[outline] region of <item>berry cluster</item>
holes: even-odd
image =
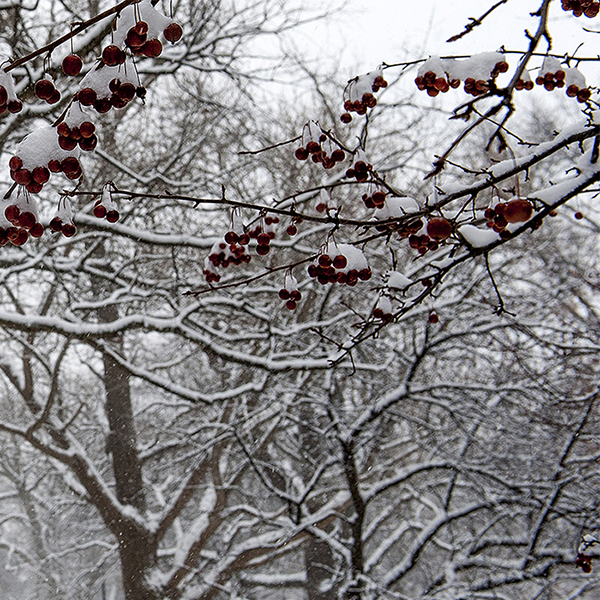
[[[118,221],[120,217],[118,210],[118,207],[112,196],[111,189],[111,184],[106,184],[103,189],[102,196],[98,199],[96,201],[93,208],[93,212],[94,216],[101,219],[104,218],[110,223],[114,223]]]
[[[464,91],[476,97],[487,93],[490,89],[490,82],[494,81],[501,73],[505,73],[510,67],[501,53],[483,53],[466,60],[444,59],[437,57],[431,57],[420,66],[415,82],[419,90],[426,91],[428,95],[434,97],[441,93],[446,93],[452,88],[456,90],[464,80]]]
[[[348,82],[344,91],[344,108],[345,112],[340,116],[340,120],[344,123],[349,123],[353,120],[351,113],[354,112],[360,115],[365,115],[368,109],[377,106],[377,100],[374,95],[382,89],[387,87],[388,83],[383,76],[381,70],[380,70],[360,76]]]
[[[372,312],[373,318],[383,321],[385,323],[389,323],[393,318],[393,311],[391,301],[385,296],[380,296],[376,305]]]
[[[422,75],[418,75],[415,79],[415,83],[420,91],[426,91],[429,96],[433,97],[437,96],[440,92],[445,93],[451,88],[457,89],[460,85],[460,79],[454,79],[448,80],[447,75],[438,75],[433,71],[429,70]]]
[[[313,163],[321,163],[325,169],[332,169],[337,163],[345,160],[345,153],[340,147],[335,147],[330,138],[323,132],[315,121],[310,121],[304,126],[302,136],[302,146],[296,149],[295,156],[298,160],[302,161],[307,160],[310,155]]]
[[[250,262],[251,256],[246,253],[245,244],[240,243],[247,240],[238,238],[237,241],[226,242],[227,239],[234,240],[231,234],[236,235],[235,232],[228,232],[225,238],[215,243],[205,261],[203,273],[208,283],[219,282],[221,278],[220,274],[215,270],[219,268],[226,268],[232,265],[237,265]]]
[[[36,238],[42,237],[44,231],[44,227],[38,220],[38,213],[37,206],[34,199],[21,194],[19,194],[16,199],[8,199],[3,213],[8,224],[4,227],[0,226],[0,246],[4,246],[9,242],[16,246],[21,246],[28,240],[29,236]]]
[[[319,256],[315,263],[309,265],[308,270],[309,277],[316,278],[320,284],[325,285],[329,283],[338,283],[353,286],[357,284],[358,280],[366,281],[370,279],[372,275],[371,270],[362,252],[353,246],[346,244],[336,244],[330,241],[326,248]]]
[[[353,166],[346,171],[346,177],[350,179],[355,178],[359,182],[364,183],[369,179],[369,175],[372,170],[372,164],[369,163],[363,150],[359,150],[356,155]]]
[[[59,202],[56,214],[51,220],[49,225],[51,230],[56,233],[60,232],[66,237],[73,237],[77,231],[76,227],[73,222],[73,212],[69,201],[64,195],[59,201]]]
[[[55,86],[52,80],[46,77],[37,81],[34,87],[34,92],[37,97],[49,104],[56,104],[61,99],[61,95],[59,91]]]
[[[571,11],[576,18],[584,15],[589,18],[594,18],[600,13],[600,2],[589,0],[562,0],[562,9],[566,11]]]
[[[88,116],[81,109],[78,104],[74,103],[69,110],[62,121],[57,125],[58,141],[59,147],[66,151],[72,151],[78,146],[85,151],[91,151],[95,149],[98,139],[95,133],[96,129],[94,124],[90,121]]]
[[[23,186],[31,193],[39,193],[49,178],[51,172],[62,172],[70,179],[77,179],[83,174],[78,158],[78,149],[69,152],[58,145],[58,137],[53,127],[45,127],[37,130],[28,135],[17,147],[14,155],[9,162],[11,178],[18,184]]]
[[[487,221],[487,226],[491,228],[504,239],[508,239],[511,234],[506,229],[509,223],[527,222],[533,214],[533,206],[527,199],[516,199],[505,203],[499,203],[493,208],[486,208],[484,215]]]
[[[23,107],[22,103],[18,99],[14,90],[14,86],[12,76],[0,70],[0,115],[7,111],[10,113],[17,113],[21,111]]]
[[[374,208],[381,209],[385,206],[386,194],[382,190],[377,190],[369,195],[365,193],[362,197],[362,199],[366,207],[367,208],[372,209]]]
[[[286,308],[290,310],[295,310],[299,301],[301,300],[302,296],[301,292],[298,289],[298,284],[296,278],[290,274],[286,274],[283,287],[279,291],[278,295],[281,300],[285,301]]]
[[[125,68],[117,66],[113,67],[105,67],[89,74],[83,79],[81,88],[75,98],[81,106],[92,106],[99,113],[107,113],[111,108],[122,109],[136,96],[144,98],[146,89],[136,84],[127,67],[132,65],[125,65]]]
[[[270,252],[270,241],[276,237],[274,225],[279,224],[279,218],[268,216],[264,218],[263,223],[259,224],[252,230],[247,233],[249,237],[257,240],[256,253],[262,257]]]
[[[524,90],[530,91],[534,88],[534,84],[528,72],[524,71],[519,79],[515,82],[515,90],[519,91]]]
[[[439,244],[437,241],[433,240],[426,234],[416,235],[418,234],[412,234],[408,236],[409,246],[414,249],[417,250],[420,255],[424,255],[427,251],[435,251],[439,248]]]
[[[576,68],[563,67],[559,61],[552,57],[546,57],[535,80],[537,84],[544,87],[548,91],[552,91],[557,88],[562,88],[566,86],[566,94],[570,97],[577,98],[578,102],[583,103],[587,102],[591,96],[591,91],[588,89],[585,78],[581,72]]]

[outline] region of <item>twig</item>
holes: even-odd
[[[447,43],[456,41],[460,39],[472,31],[476,27],[482,24],[483,20],[497,8],[503,4],[504,4],[509,0],[500,0],[483,14],[483,15],[476,19],[474,18],[469,18],[470,22],[465,27],[464,31],[459,34],[453,36],[446,41]]]

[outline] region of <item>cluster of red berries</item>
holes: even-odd
[[[437,74],[433,71],[427,71],[422,75],[418,75],[415,79],[415,83],[420,91],[426,91],[429,96],[433,97],[437,96],[440,92],[445,93],[451,88],[457,89],[460,85],[460,79],[456,79],[456,78],[449,80],[446,75],[442,76]]]
[[[49,104],[55,104],[60,100],[61,96],[59,90],[55,87],[53,82],[50,79],[44,78],[37,81],[34,87],[34,92],[37,97],[42,100]]]
[[[243,234],[245,238],[240,237],[234,238],[237,234],[231,231],[225,235],[225,241],[216,242],[213,246],[210,253],[205,261],[205,267],[203,271],[205,278],[208,283],[219,282],[221,277],[216,271],[217,268],[226,268],[232,265],[237,265],[250,262],[251,256],[247,254],[245,246],[249,241],[249,235]],[[246,244],[241,243],[246,241]]]
[[[117,77],[110,81],[109,85],[110,95],[106,97],[98,97],[98,93],[94,88],[86,87],[80,90],[77,94],[75,98],[83,106],[93,106],[98,113],[106,113],[113,107],[119,109],[124,108],[136,95],[140,98],[144,98],[146,91],[144,87],[140,86],[136,86],[130,82],[122,82]]]
[[[107,184],[103,190],[102,196],[96,200],[92,211],[95,217],[102,219],[105,218],[110,223],[114,223],[118,221],[120,217],[120,215],[117,209],[117,204],[113,199],[110,190],[110,184]]]
[[[23,107],[21,101],[15,98],[9,98],[9,93],[7,89],[4,85],[0,85],[0,115],[7,111],[10,113],[17,113],[21,111]]]
[[[417,250],[420,255],[424,255],[427,251],[435,251],[439,248],[439,244],[437,241],[433,240],[426,234],[416,235],[417,234],[412,234],[408,236],[409,246],[414,249]]]
[[[536,84],[544,87],[548,91],[552,91],[556,88],[563,88],[565,85],[565,78],[566,74],[564,70],[559,69],[555,72],[547,71],[543,75],[539,75],[536,79]]]
[[[8,205],[5,210],[4,215],[11,225],[6,228],[0,228],[0,245],[3,246],[9,242],[16,246],[20,246],[27,242],[29,237],[38,238],[42,236],[44,231],[44,227],[38,220],[36,215],[37,211],[35,205],[27,201],[20,206],[14,203]]]
[[[67,157],[61,161],[54,159],[50,160],[47,166],[37,166],[31,170],[23,168],[21,159],[17,156],[13,156],[9,162],[11,178],[18,184],[23,186],[31,193],[39,193],[45,183],[49,180],[50,172],[63,172],[68,178],[73,180],[81,177],[82,173],[81,165],[76,157]]]
[[[249,231],[247,235],[251,238],[257,240],[256,253],[262,257],[270,252],[270,241],[275,238],[276,234],[273,226],[279,222],[279,218],[268,216],[264,218],[264,224],[258,224],[253,230]]]
[[[584,15],[589,18],[594,18],[600,13],[600,2],[589,0],[562,0],[562,9],[566,11],[571,11],[576,18]]]
[[[328,213],[334,213],[338,211],[338,205],[336,201],[332,198],[330,192],[324,187],[320,192],[319,196],[315,205],[315,210],[320,213],[326,212]]]
[[[533,89],[534,85],[533,81],[532,81],[527,72],[524,72],[522,76],[516,81],[515,86],[515,90],[520,91],[525,90],[530,91]]]
[[[57,125],[58,143],[63,150],[70,151],[74,149],[78,144],[83,151],[92,151],[96,147],[98,140],[95,134],[95,125],[89,121],[84,121],[78,126],[70,127],[65,120]]]
[[[359,115],[365,115],[368,109],[377,106],[377,100],[374,95],[382,89],[387,87],[388,83],[384,78],[379,70],[376,72],[360,76],[350,81],[347,85],[344,92],[344,108],[345,112],[340,116],[340,120],[344,123],[349,123],[353,120],[351,113],[355,112]]]
[[[313,163],[321,163],[325,169],[332,169],[337,163],[345,160],[345,153],[340,147],[335,147],[331,140],[320,128],[313,120],[305,125],[303,129],[302,140],[303,145],[296,149],[295,156],[299,161],[306,161],[310,155]]]
[[[55,216],[50,222],[49,226],[52,231],[56,233],[62,233],[66,237],[72,237],[77,233],[77,229],[73,222],[71,221],[64,222],[59,216]]]
[[[457,70],[455,64],[451,61],[443,61],[437,58],[433,58],[428,61],[421,68],[423,72],[420,72],[415,79],[416,86],[422,91],[426,91],[428,95],[433,97],[437,96],[440,92],[444,94],[452,88],[453,89],[460,87],[461,79],[457,75],[449,73],[446,68],[450,71]],[[472,96],[481,96],[490,92],[490,81],[492,81],[502,73],[507,73],[509,66],[505,60],[496,60],[489,70],[489,76],[477,77],[467,76],[464,81],[464,91]],[[462,69],[467,73],[468,69]]]
[[[291,310],[295,310],[299,301],[302,299],[302,295],[298,288],[297,280],[293,276],[288,274],[285,278],[283,287],[278,291],[279,298],[284,301],[287,309]]]
[[[81,58],[76,54],[69,54],[63,59],[62,66],[63,73],[68,76],[76,76],[80,73],[83,66],[83,62]]]
[[[366,193],[362,195],[362,199],[366,207],[367,208],[371,209],[375,208],[380,209],[385,206],[386,194],[382,190],[377,190],[370,195],[366,194]]]
[[[506,229],[509,223],[527,222],[533,214],[533,206],[527,199],[517,199],[504,203],[499,203],[493,208],[487,208],[483,214],[487,221],[486,225],[498,233],[502,239],[508,239],[512,235]]]
[[[393,313],[392,305],[389,299],[385,296],[381,296],[378,300],[377,304],[373,310],[372,313],[373,318],[383,321],[383,323],[389,323],[393,318]]]
[[[452,234],[452,225],[447,219],[439,217],[434,217],[427,222],[426,229],[426,233],[419,235],[416,234],[421,230],[423,223],[421,219],[410,223],[407,227],[411,232],[408,236],[409,246],[418,251],[420,255],[424,255],[427,251],[435,251],[439,248],[439,244],[447,239]],[[406,233],[402,232],[401,237],[406,237]]]
[[[347,178],[351,179],[354,178],[359,182],[364,183],[369,179],[369,175],[373,167],[368,161],[363,151],[359,150],[355,159],[353,166],[347,170],[345,174]]]
[[[315,263],[309,265],[308,270],[309,277],[316,278],[320,284],[325,285],[329,283],[338,283],[353,286],[357,284],[358,280],[367,281],[372,277],[372,273],[361,252],[350,246],[345,244],[331,248],[337,252],[332,256],[326,251],[321,254]],[[349,260],[348,253],[352,257],[352,261]],[[359,255],[355,255],[358,251]]]
[[[127,32],[125,40],[126,45],[135,56],[144,56],[152,58],[158,57],[162,52],[162,43],[156,38],[148,39],[148,23],[142,20],[140,20],[132,27]]]
[[[591,95],[591,91],[587,88],[580,89],[576,84],[572,84],[567,87],[566,93],[568,97],[576,97],[579,103],[585,103],[590,99]]]

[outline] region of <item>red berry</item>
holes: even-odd
[[[54,84],[50,80],[46,79],[42,79],[37,81],[34,87],[34,92],[36,96],[40,99],[45,100],[49,99],[52,94],[55,90]]]
[[[43,184],[47,182],[50,177],[50,173],[47,167],[39,166],[33,169],[32,173],[32,177],[35,182],[39,184]]]
[[[504,213],[504,217],[508,223],[515,223],[528,221],[531,217],[533,212],[533,207],[529,201],[524,199],[519,199],[517,200],[513,200],[507,203]]]
[[[93,136],[95,132],[95,126],[92,122],[84,121],[79,127],[80,132],[82,137],[85,138],[89,138]]]
[[[106,220],[110,223],[114,223],[118,221],[120,217],[120,216],[119,212],[115,210],[111,210],[106,213]]]
[[[135,28],[130,28],[127,34],[125,41],[126,45],[132,49],[138,49],[142,47],[146,41],[146,34],[141,34],[136,31]]]
[[[63,71],[65,75],[70,76],[77,76],[80,72],[83,65],[82,59],[76,54],[70,54],[63,59],[62,66]]]
[[[130,83],[124,83],[119,86],[118,92],[118,96],[122,99],[128,102],[132,100],[136,94],[136,89],[134,85]]]
[[[9,162],[9,166],[11,171],[16,171],[22,168],[22,163],[23,165],[21,158],[17,156],[13,156],[10,160]]]
[[[290,292],[290,299],[296,302],[300,301],[302,297],[302,295],[300,291],[298,290],[294,290]]]
[[[260,233],[257,237],[257,243],[260,245],[269,245],[271,238],[268,233]]]
[[[50,97],[45,100],[49,104],[55,104],[60,101],[61,97],[61,95],[58,89],[54,89],[54,90],[50,96]]]
[[[582,220],[584,217],[583,213],[579,212],[577,212],[574,214],[574,218],[578,220]]]
[[[145,43],[142,47],[142,52],[146,57],[155,58],[161,55],[163,49],[162,44],[158,39],[153,39],[145,42]]]
[[[257,254],[262,256],[268,254],[270,250],[270,246],[268,245],[264,245],[261,244],[257,245],[256,250]]]
[[[7,105],[8,111],[13,114],[21,111],[23,107],[22,102],[17,99],[13,99],[15,100],[10,100]]]
[[[44,228],[42,224],[38,222],[36,222],[31,228],[29,231],[29,234],[31,237],[38,238],[42,236],[44,231]]]
[[[49,226],[53,232],[59,232],[62,230],[63,224],[62,220],[58,217],[54,217],[50,222]]]
[[[303,161],[308,159],[309,153],[307,149],[303,147],[298,147],[295,152],[295,156],[297,159]]]
[[[91,88],[84,88],[78,92],[77,97],[81,105],[85,106],[89,106],[93,105],[97,98],[97,94],[95,90]]]
[[[96,147],[98,139],[95,135],[91,135],[93,136],[87,138],[83,137],[79,140],[79,145],[82,150],[87,151],[92,151]]]
[[[100,218],[104,218],[106,215],[106,208],[101,204],[97,204],[93,209],[93,213],[95,217]]]
[[[286,232],[290,237],[295,236],[298,232],[298,230],[296,226],[292,224],[287,227]]]
[[[18,222],[19,226],[29,230],[36,222],[36,218],[34,214],[30,212],[22,212],[18,218]]]
[[[20,210],[16,205],[9,205],[5,210],[5,216],[8,221],[17,226],[19,222]]]
[[[20,185],[26,185],[30,183],[31,179],[31,174],[29,170],[22,168],[14,172],[13,179]]]
[[[429,237],[435,240],[440,241],[444,240],[448,238],[452,232],[452,227],[450,223],[444,218],[433,218],[428,221],[427,226],[427,233]]]
[[[102,59],[107,66],[116,66],[120,65],[124,63],[126,57],[124,51],[119,47],[115,45],[110,45],[105,47],[102,53]]]
[[[290,294],[288,290],[284,288],[280,289],[278,294],[280,299],[283,300],[287,300],[290,298]]]
[[[71,237],[75,235],[77,230],[74,224],[72,223],[65,223],[62,227],[62,232],[65,237]]]
[[[167,26],[163,32],[165,39],[171,43],[175,43],[182,37],[183,31],[180,25],[176,23],[172,23]]]
[[[348,113],[343,113],[340,117],[341,122],[345,123],[346,124],[350,123],[352,120],[352,116]]]
[[[439,321],[439,316],[433,311],[431,311],[428,318],[428,322],[432,324],[438,323]]]
[[[135,31],[140,35],[146,35],[148,32],[148,23],[144,21],[140,20],[141,21],[138,21],[134,27]]]

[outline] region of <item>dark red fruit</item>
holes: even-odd
[[[48,100],[52,94],[55,90],[54,84],[50,80],[46,79],[42,79],[37,81],[34,87],[34,92],[36,96],[40,99],[44,100]]]
[[[442,218],[433,218],[428,221],[427,226],[427,233],[429,237],[435,240],[440,241],[444,240],[448,238],[452,232],[452,226],[446,219]]]
[[[18,222],[19,226],[29,230],[36,222],[36,218],[34,214],[30,212],[23,212],[19,215]]]
[[[8,111],[13,114],[21,111],[23,107],[23,105],[21,101],[17,99],[13,99],[15,100],[10,100],[7,104]]]
[[[62,170],[60,161],[56,160],[57,159],[53,159],[48,162],[48,167],[49,171],[54,173],[59,172]]]
[[[264,245],[261,244],[257,245],[256,250],[257,254],[262,256],[268,254],[270,250],[270,246],[268,245]]]
[[[117,66],[123,64],[125,61],[125,54],[123,50],[119,47],[115,45],[110,45],[105,47],[102,53],[102,59],[107,66]]]
[[[138,49],[142,47],[146,41],[146,34],[140,34],[134,29],[136,28],[131,28],[128,32],[125,41],[126,45],[132,49]]]
[[[93,105],[97,98],[97,94],[95,90],[91,88],[84,88],[80,90],[77,97],[81,105],[85,106],[89,106]]]
[[[10,160],[9,162],[9,166],[11,171],[16,171],[22,168],[23,163],[22,162],[21,158],[17,156],[13,156]]]
[[[50,229],[54,232],[59,232],[62,230],[63,224],[62,220],[58,217],[54,217],[50,222],[49,227],[50,225]]]
[[[29,236],[28,232],[24,229],[18,229],[16,235],[11,238],[10,240],[13,245],[18,246],[25,244]]]
[[[517,200],[513,200],[507,203],[504,213],[504,217],[508,223],[515,223],[528,221],[531,217],[533,213],[533,207],[530,202],[524,199],[519,199]]]
[[[120,216],[119,212],[115,210],[111,210],[106,213],[106,220],[111,223],[115,223],[119,220]]]
[[[99,113],[104,113],[108,112],[111,108],[111,104],[109,98],[97,98],[93,103],[94,109]]]
[[[163,32],[165,39],[171,43],[175,43],[182,37],[183,31],[180,25],[176,23],[172,23],[167,26]]]
[[[5,216],[8,221],[17,226],[19,222],[20,210],[16,205],[9,205],[5,210]]]
[[[290,298],[290,294],[288,290],[284,288],[280,289],[278,294],[280,299],[283,300],[287,300]]]
[[[5,87],[0,85],[0,105],[6,105],[8,101],[8,93]]]
[[[296,149],[295,153],[295,157],[299,160],[303,161],[308,159],[309,153],[307,149],[303,147],[300,147]]]
[[[39,184],[43,184],[47,182],[50,177],[50,173],[47,167],[39,166],[33,169],[32,174],[32,178],[35,182]]]
[[[298,230],[296,226],[292,224],[293,225],[289,225],[286,230],[286,233],[291,237],[295,236],[298,232]]]
[[[302,297],[302,295],[300,291],[298,290],[294,290],[290,292],[290,299],[296,302],[300,301]]]
[[[428,322],[432,324],[438,323],[439,321],[439,316],[433,311],[431,311],[428,318]]]
[[[83,65],[82,59],[78,55],[74,54],[70,54],[63,59],[62,66],[63,71],[65,75],[70,76],[77,76],[80,72]]]
[[[42,224],[38,222],[36,222],[31,228],[29,231],[29,234],[31,237],[38,238],[42,236],[44,232],[44,228]]]
[[[132,100],[136,94],[136,89],[134,85],[130,83],[124,83],[119,86],[118,92],[118,96],[124,100],[128,102]]]
[[[146,41],[142,47],[142,51],[145,56],[151,58],[155,58],[161,55],[163,49],[162,44],[158,39],[152,39],[147,41]]]
[[[96,136],[92,135],[91,137],[83,138],[79,139],[79,145],[82,150],[87,151],[91,151],[95,149],[98,140]]]
[[[138,21],[134,27],[135,31],[140,35],[146,35],[148,32],[148,23],[144,21],[140,20],[141,21]]]
[[[61,95],[58,89],[54,89],[54,90],[48,99],[46,100],[48,104],[55,104],[61,99]]]
[[[13,179],[20,185],[28,185],[31,181],[31,174],[29,170],[22,168],[14,172]]]
[[[71,151],[76,147],[77,143],[77,141],[69,137],[62,137],[62,136],[58,138],[58,143],[61,148],[66,151]]]
[[[101,204],[97,204],[99,205],[94,206],[93,211],[94,216],[98,218],[104,218],[106,215],[106,208]]]
[[[80,124],[79,128],[80,132],[83,138],[88,138],[93,136],[95,132],[95,125],[90,122],[86,121]]]
[[[257,243],[260,245],[269,245],[271,238],[268,233],[260,233],[257,237]]]
[[[290,310],[295,310],[297,306],[296,302],[290,299],[286,303],[286,307]]]
[[[62,226],[62,232],[65,237],[71,237],[75,235],[77,231],[76,226],[72,223],[67,223]]]

